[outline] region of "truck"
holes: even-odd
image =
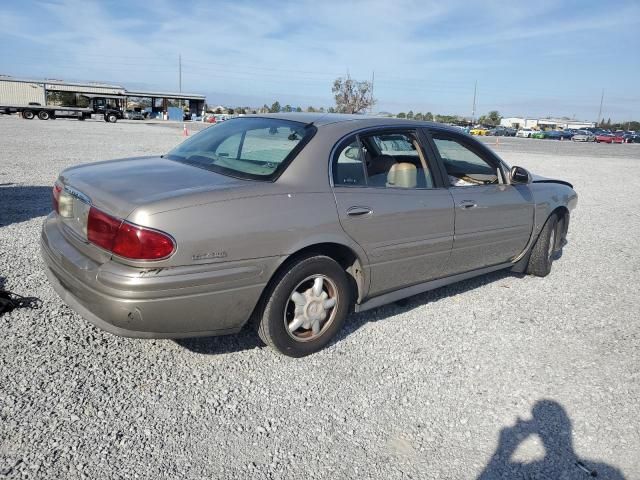
[[[35,102],[30,102],[26,105],[0,105],[0,112],[5,114],[18,113],[25,119],[30,120],[37,117],[41,120],[54,120],[57,118],[76,118],[79,120],[84,120],[93,116],[91,115],[101,115],[106,123],[114,123],[123,118],[123,106],[124,98],[117,96],[98,94],[94,95],[90,94],[82,94],[78,97],[85,97],[87,101],[88,106],[84,107],[74,106],[45,105]]]

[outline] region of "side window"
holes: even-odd
[[[433,139],[445,167],[450,184],[457,187],[482,185],[499,183],[499,177],[497,168],[488,163],[488,162],[461,143],[451,138],[443,137],[439,137],[434,134]]]
[[[391,132],[364,136],[360,139],[363,145],[362,151],[366,169],[368,186],[376,187],[399,188],[411,189],[416,188],[434,188],[433,178],[424,154],[415,135],[411,132]]]
[[[349,186],[366,186],[366,182],[362,160],[361,150],[359,144],[355,138],[342,145],[337,153],[337,157],[334,168],[334,186],[344,185]]]

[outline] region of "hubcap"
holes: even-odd
[[[286,305],[284,315],[285,327],[289,335],[297,341],[310,341],[323,334],[333,321],[337,310],[338,298],[338,292],[337,288],[332,280],[322,275],[313,275],[300,282],[293,290]]]

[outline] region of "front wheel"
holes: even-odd
[[[322,254],[301,259],[277,277],[268,291],[258,329],[259,336],[268,345],[285,355],[293,357],[304,357],[325,347],[343,326],[350,307],[352,296],[351,288],[345,270],[334,260]]]
[[[111,123],[116,123],[117,121],[117,116],[114,114],[109,114],[107,117],[107,121]]]
[[[537,276],[544,277],[550,273],[552,264],[558,241],[558,218],[556,214],[552,214],[548,219],[539,236],[532,250],[527,267],[527,273]]]

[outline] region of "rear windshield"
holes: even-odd
[[[184,142],[164,157],[226,175],[247,179],[262,180],[275,180],[289,163],[315,133],[315,127],[298,122],[269,118],[255,118],[248,117],[229,120],[210,127]]]

